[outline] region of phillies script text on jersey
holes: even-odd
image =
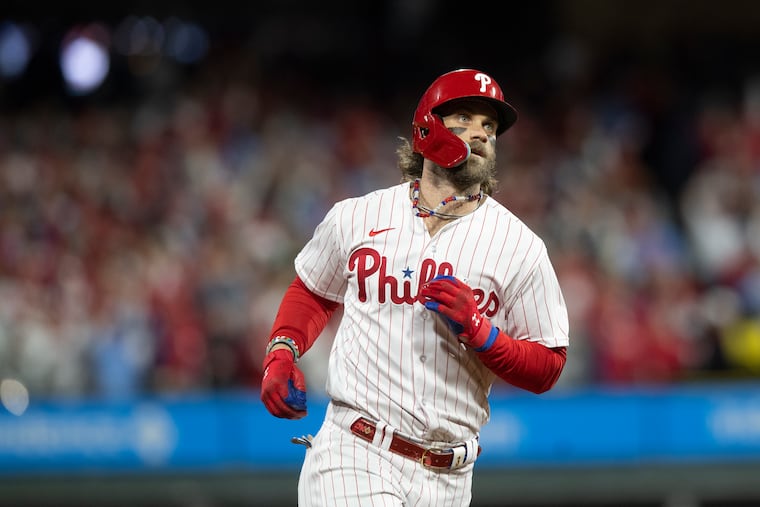
[[[378,303],[385,303],[388,299],[388,292],[392,302],[396,304],[414,304],[417,300],[421,286],[440,274],[454,276],[453,266],[447,262],[443,262],[439,265],[432,259],[426,258],[421,261],[418,285],[413,294],[411,280],[404,280],[399,287],[399,280],[386,272],[387,258],[374,249],[365,247],[358,249],[349,256],[348,265],[349,271],[356,273],[358,286],[358,299],[362,302],[367,302],[367,283],[377,283],[378,289]],[[480,313],[487,317],[492,317],[499,311],[500,303],[497,296],[492,290],[487,296],[481,288],[472,287],[473,293]]]

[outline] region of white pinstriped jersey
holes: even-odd
[[[327,392],[332,399],[344,403],[411,436],[433,442],[460,442],[476,436],[489,417],[488,395],[496,376],[450,332],[443,319],[415,300],[420,286],[440,273],[455,276],[472,287],[481,313],[514,339],[537,341],[549,347],[569,345],[567,309],[543,241],[500,203],[488,197],[475,212],[449,222],[431,238],[421,218],[416,216],[410,202],[408,182],[335,204],[295,260],[296,272],[308,287],[318,295],[344,304],[343,317],[336,334],[329,361]]]

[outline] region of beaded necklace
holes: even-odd
[[[477,200],[481,201],[483,197],[483,193],[481,189],[477,194],[464,195],[460,196],[452,195],[446,198],[442,201],[433,209],[428,208],[420,204],[420,179],[415,179],[412,188],[412,206],[415,211],[417,216],[424,218],[434,216],[443,219],[452,219],[461,217],[465,215],[459,215],[444,213],[440,211],[443,207],[452,202],[457,201],[464,201],[469,202]]]

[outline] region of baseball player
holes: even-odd
[[[514,124],[518,116],[491,75],[472,69],[461,69],[439,76],[422,95],[413,118],[412,141],[404,141],[398,150],[401,184],[334,204],[295,260],[296,277],[285,293],[272,330],[264,363],[261,400],[276,417],[296,419],[306,415],[306,386],[297,360],[308,351],[339,304],[344,312],[330,354],[326,389],[330,399],[323,424],[313,439],[302,440],[308,447],[299,480],[298,495],[301,506],[371,505],[376,506],[431,505],[470,505],[473,466],[480,452],[479,431],[489,418],[488,394],[497,378],[537,394],[554,386],[565,364],[569,330],[565,302],[543,241],[506,208],[489,196],[494,190],[496,138]]]

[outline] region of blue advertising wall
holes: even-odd
[[[110,472],[168,471],[172,472],[241,470],[270,471],[299,468],[305,447],[290,443],[290,437],[318,432],[326,405],[325,399],[309,399],[309,416],[296,422],[270,417],[258,399],[257,391],[173,398],[148,398],[118,403],[93,400],[33,401],[19,417],[0,408],[0,475]],[[604,390],[560,391],[539,396],[503,390],[492,395],[492,419],[481,434],[482,453],[477,464],[480,469],[531,466],[636,465],[650,463],[760,462],[760,383],[659,388],[636,390]]]

